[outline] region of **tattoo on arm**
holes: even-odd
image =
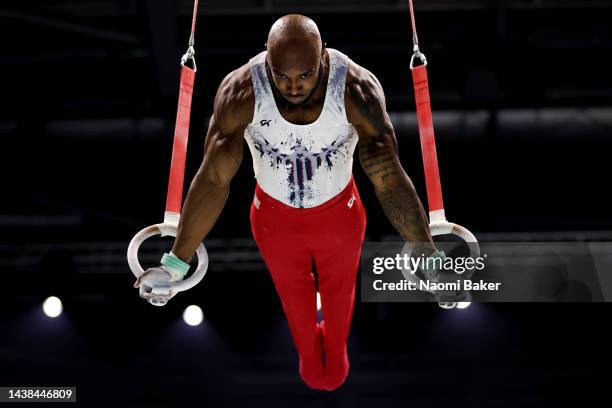
[[[360,142],[361,146],[359,150],[360,160],[364,169],[374,186],[377,197],[387,217],[397,231],[405,240],[413,242],[431,242],[431,238],[425,212],[412,183],[403,170],[395,152],[390,148],[388,143],[380,142],[385,138],[370,137]]]
[[[400,235],[406,240],[412,242],[427,243],[431,242],[431,237],[424,209],[409,179],[406,183],[399,184],[395,189],[391,189],[376,191],[377,196],[385,214]]]
[[[353,100],[360,116],[366,125],[362,127],[362,136],[359,142],[359,158],[364,170],[372,182],[377,196],[385,214],[399,234],[407,241],[429,243],[433,245],[425,211],[422,204],[410,179],[403,169],[398,157],[398,148],[392,125],[388,117],[380,84],[376,83],[369,86],[356,88]]]
[[[363,169],[375,185],[380,185],[385,184],[389,176],[398,174],[398,163],[395,154],[385,145],[384,138],[373,137],[363,140],[359,144],[359,156]]]

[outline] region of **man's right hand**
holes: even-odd
[[[145,282],[149,286],[155,283],[163,284],[169,282],[171,279],[171,274],[162,266],[147,269],[144,273],[137,278],[134,284],[134,288],[139,288],[142,283],[142,280],[146,278]]]
[[[169,283],[182,280],[186,275],[189,269],[189,265],[171,252],[163,255],[160,267],[149,268],[141,275],[137,279],[134,284],[135,289],[143,286],[140,291],[141,297],[147,299],[153,288],[168,286]]]
[[[167,288],[170,283],[179,281],[183,279],[184,275],[173,273],[171,268],[163,265],[161,266],[147,269],[140,277],[139,276],[134,284],[134,288],[139,288],[139,294],[141,298],[148,300],[157,296],[161,296],[159,294],[155,295],[153,293],[153,288]],[[170,290],[169,294],[177,293]],[[171,298],[174,295],[170,295]]]

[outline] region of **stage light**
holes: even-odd
[[[471,302],[458,302],[456,308],[459,309],[464,309],[470,306],[471,304]]]
[[[61,300],[57,297],[53,296],[49,296],[43,303],[42,307],[44,312],[47,316],[51,318],[55,318],[59,316],[62,312],[63,308]]]
[[[201,324],[203,320],[203,314],[202,310],[199,306],[195,305],[189,305],[185,310],[183,314],[183,318],[186,323],[191,326],[197,326]]]

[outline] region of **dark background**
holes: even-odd
[[[282,407],[372,406],[559,406],[571,402],[584,404],[604,391],[602,371],[609,359],[609,335],[604,334],[610,310],[607,304],[476,304],[463,311],[444,311],[433,304],[357,303],[349,344],[352,371],[343,387],[331,394],[309,390],[298,378],[297,358],[276,292],[251,237],[248,213],[255,183],[248,148],[221,218],[205,242],[212,261],[204,283],[175,298],[164,308],[155,308],[138,298],[124,255],[130,238],[143,227],[162,221],[176,108],[180,57],[186,48],[193,4],[186,0],[115,0],[81,1],[41,0],[30,2],[4,2],[0,7],[0,170],[0,268],[0,385],[77,385],[79,406],[210,406],[227,405]],[[480,240],[611,240],[609,186],[612,119],[611,1],[495,0],[416,0],[420,47],[427,56],[434,121],[447,218],[468,227]],[[201,0],[196,39],[197,72],[186,175],[186,190],[201,161],[204,135],[216,88],[224,76],[262,50],[271,23],[286,13],[303,13],[317,21],[324,40],[376,74],[383,85],[398,140],[401,160],[426,205],[426,198],[409,63],[412,47],[407,0],[235,0]],[[398,238],[381,210],[367,178],[355,158],[355,177],[368,214],[367,240],[374,241]],[[141,249],[141,263],[154,266],[171,240],[152,240]],[[54,320],[43,317],[39,303],[53,293],[64,300],[65,314]],[[181,320],[182,309],[193,302],[203,307],[205,325],[190,329]]]

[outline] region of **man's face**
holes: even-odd
[[[297,52],[288,52],[281,49],[274,52],[269,52],[267,61],[271,71],[274,84],[284,99],[291,105],[299,105],[305,102],[311,95],[319,83],[319,77],[322,73],[321,64],[321,52],[312,50]]]

